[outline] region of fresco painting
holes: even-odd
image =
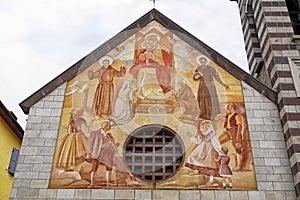
[[[216,189],[253,190],[257,188],[245,108],[242,90],[241,81],[233,76],[216,63],[205,51],[198,51],[156,21],[153,21],[144,27],[76,76],[67,83],[51,176],[49,188],[126,188],[155,189]]]

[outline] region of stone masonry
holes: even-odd
[[[296,199],[295,189],[282,128],[277,105],[259,93],[248,85],[243,82],[243,89],[249,128],[258,188],[258,191],[198,190],[154,190],[88,189],[48,189],[49,182],[61,113],[64,97],[66,83],[62,85],[35,104],[30,110],[25,134],[16,171],[10,198],[15,200],[20,199],[153,199],[184,200],[199,199],[204,200],[223,199],[221,200],[234,199],[245,200],[249,199],[258,200],[270,199],[275,200],[289,200]]]
[[[272,89],[277,92],[278,100],[278,106],[280,113],[280,119],[283,127],[284,135],[287,144],[288,154],[290,161],[291,169],[294,180],[297,196],[300,197],[300,146],[299,142],[300,122],[299,108],[300,100],[296,93],[295,85],[298,84],[293,78],[291,71],[293,66],[290,65],[289,60],[298,59],[300,58],[299,47],[299,43],[293,40],[294,33],[287,6],[285,0],[237,0],[240,10],[241,19],[244,35],[247,54],[252,55],[251,53],[255,49],[248,45],[251,44],[251,37],[248,35],[255,35],[255,44],[260,53],[262,67],[260,71],[255,69],[255,65],[251,63],[252,57],[248,55],[248,61],[250,65],[250,71],[253,72],[258,73],[257,78],[263,82],[267,83],[270,81]]]

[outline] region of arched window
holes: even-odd
[[[244,3],[245,7],[245,14],[248,15],[253,15],[254,11],[253,13],[252,4],[252,0],[246,0],[245,5]]]

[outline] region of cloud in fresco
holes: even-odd
[[[1,82],[0,87],[1,95],[0,99],[8,109],[15,113],[21,126],[25,128],[27,116],[21,110],[18,104],[28,97],[76,62],[125,28],[153,8],[153,3],[148,0],[56,0],[47,1],[35,0],[2,0],[0,4],[0,65],[1,69],[0,78]],[[193,35],[243,69],[248,72],[248,69],[237,2],[226,0],[184,0],[159,0],[156,4],[156,9]]]

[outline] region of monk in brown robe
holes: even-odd
[[[213,67],[209,66],[208,65],[208,60],[209,59],[204,56],[198,56],[200,57],[196,60],[200,65],[201,66],[197,67],[194,73],[193,79],[197,81],[199,81],[199,85],[197,94],[197,98],[199,106],[200,112],[199,117],[202,118],[212,120],[221,112],[217,93],[215,86],[214,81],[215,80],[220,84],[226,88],[224,89],[229,89],[229,86],[224,83],[217,72]]]
[[[116,77],[122,77],[125,75],[126,71],[124,64],[121,65],[121,67],[120,71],[119,71],[115,69],[111,66],[112,62],[112,58],[108,56],[103,56],[105,57],[101,58],[99,62],[104,65],[101,68],[95,72],[91,70],[88,71],[88,78],[91,80],[97,78],[99,81],[98,85],[96,89],[93,104],[93,108],[96,115],[100,117],[104,115],[109,116],[112,112],[112,102],[114,90],[113,79]]]

